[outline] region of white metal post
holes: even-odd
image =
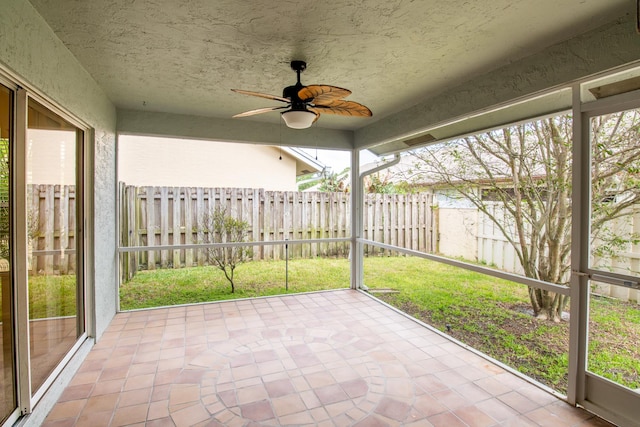
[[[350,249],[351,258],[350,262],[351,266],[351,288],[356,289],[360,288],[364,281],[363,266],[363,261],[364,253],[362,244],[357,240],[363,237],[363,223],[362,212],[363,196],[362,179],[360,179],[360,152],[357,148],[352,150],[351,157],[351,195],[350,199],[351,207],[351,251]]]
[[[571,253],[571,266],[570,293],[571,303],[568,379],[567,399],[570,404],[574,405],[584,400],[585,392],[586,354],[588,334],[588,318],[589,304],[587,267],[588,269],[589,244],[590,156],[590,144],[589,121],[584,119],[581,109],[581,96],[580,85],[576,84],[573,88],[573,113],[572,182],[572,210]]]

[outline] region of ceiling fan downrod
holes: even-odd
[[[300,89],[304,87],[301,82],[300,74],[305,70],[307,65],[305,61],[297,60],[293,60],[290,65],[292,69],[297,73],[297,82],[295,85],[286,87],[283,91],[283,97],[290,99],[291,103],[291,109],[295,111],[306,111],[306,106],[304,101],[299,98],[298,93]]]
[[[307,65],[305,61],[297,60],[292,60],[290,64],[292,70],[296,71],[297,75],[297,83],[300,84],[300,74],[305,70]]]

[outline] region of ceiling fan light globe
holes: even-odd
[[[281,113],[283,119],[287,127],[295,129],[305,129],[310,127],[313,123],[315,119],[316,115],[309,111],[304,111],[291,110]]]

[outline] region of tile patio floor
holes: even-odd
[[[268,426],[291,425],[344,426],[606,426],[610,425],[580,409],[575,408],[363,294],[353,289],[327,292],[236,301],[123,313],[117,315],[48,416],[44,426]]]

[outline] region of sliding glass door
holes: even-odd
[[[83,309],[83,289],[77,275],[78,201],[76,191],[78,178],[76,154],[83,138],[83,132],[71,123],[41,104],[30,98],[28,102],[28,120],[26,156],[27,211],[28,257],[29,328],[30,338],[31,390],[35,394],[84,332],[84,321],[81,316]]]
[[[85,246],[82,227],[84,215],[83,182],[85,129],[66,113],[0,75],[0,340],[2,344],[0,355],[0,425],[11,425],[22,415],[30,413],[86,338],[84,267],[83,250]]]
[[[1,302],[0,311],[2,351],[0,355],[0,376],[1,380],[0,393],[0,422],[6,420],[14,411],[17,406],[16,400],[14,351],[13,292],[11,268],[11,259],[12,247],[10,214],[12,198],[10,180],[10,171],[12,147],[12,119],[13,91],[3,85],[0,85],[0,298]]]

